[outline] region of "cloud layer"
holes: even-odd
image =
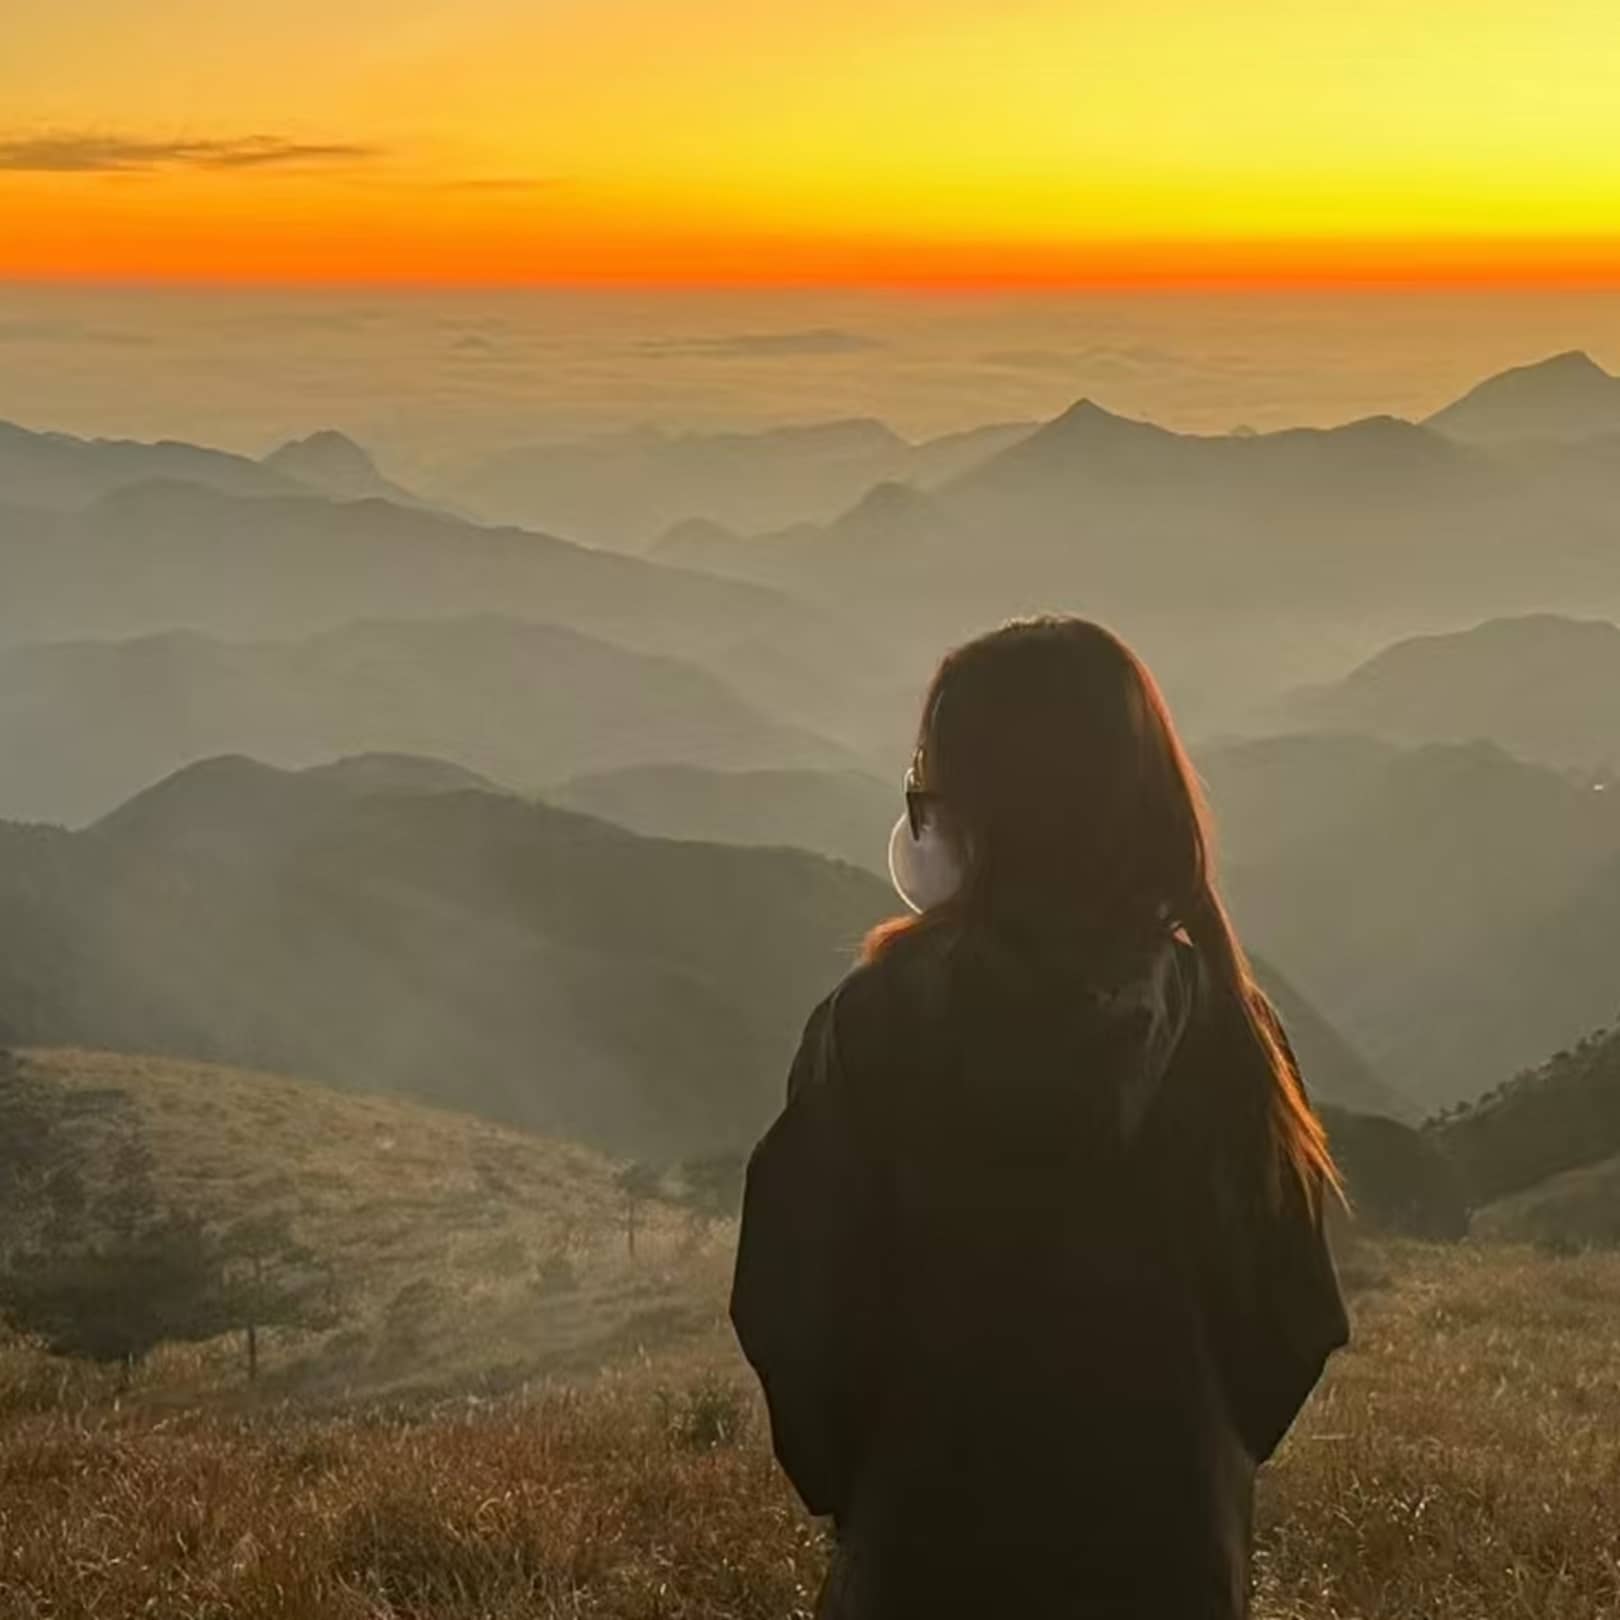
[[[790,331],[747,333],[722,336],[648,341],[641,346],[649,353],[698,357],[767,357],[837,355],[858,353],[883,348],[883,341],[863,334],[829,328],[812,328]]]
[[[266,135],[205,139],[151,139],[77,131],[64,131],[0,139],[0,171],[27,173],[126,173],[173,169],[245,171],[363,162],[380,155],[374,148],[356,144],[299,142]]]

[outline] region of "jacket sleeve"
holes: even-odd
[[[812,1014],[792,1070],[786,1107],[753,1153],[748,1170],[731,1305],[732,1321],[745,1354],[762,1380],[777,1456],[811,1513],[843,1516],[877,1401],[881,1372],[885,1178],[872,1121],[871,1098],[859,1095],[840,1057],[836,995]]]
[[[1246,1447],[1259,1463],[1274,1453],[1317,1383],[1332,1352],[1349,1342],[1349,1324],[1325,1230],[1325,1189],[1312,1203],[1293,1171],[1284,1168],[1281,1207],[1266,1206],[1257,1217],[1251,1239],[1247,1285],[1238,1303],[1240,1314],[1227,1325],[1228,1380]]]
[[[1349,1324],[1326,1231],[1326,1208],[1333,1195],[1324,1185],[1308,1187],[1290,1165],[1277,1165],[1268,1112],[1268,1090],[1273,1083],[1250,1031],[1240,1025],[1226,1050],[1235,1086],[1210,1088],[1227,1099],[1231,1110],[1214,1132],[1227,1146],[1214,1160],[1216,1217],[1206,1231],[1219,1242],[1215,1252],[1205,1251],[1209,1324],[1234,1420],[1250,1454],[1260,1463],[1271,1457],[1317,1383],[1330,1355],[1349,1341]]]

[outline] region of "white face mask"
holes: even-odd
[[[953,847],[937,825],[925,821],[918,837],[913,838],[908,816],[902,813],[892,830],[889,842],[888,863],[892,883],[901,900],[914,912],[920,913],[946,902],[956,894],[963,880],[961,864]]]

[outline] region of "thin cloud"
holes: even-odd
[[[178,169],[221,171],[255,171],[368,162],[381,155],[378,149],[360,144],[301,142],[263,134],[232,138],[162,140],[71,131],[0,139],[0,171],[23,173],[136,173]]]
[[[716,337],[649,341],[641,345],[646,352],[661,355],[728,358],[837,355],[864,352],[885,347],[881,339],[829,327],[775,332],[747,333]]]
[[[120,347],[149,347],[152,339],[140,334],[117,330],[91,327],[72,321],[50,320],[0,320],[0,345],[15,344],[59,344],[88,343]]]

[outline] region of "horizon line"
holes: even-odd
[[[1093,276],[872,276],[775,277],[515,276],[406,274],[302,274],[282,276],[224,273],[91,272],[50,275],[0,272],[0,290],[210,293],[276,293],[367,292],[376,294],[495,293],[560,293],[612,295],[692,294],[741,295],[848,293],[901,297],[1137,296],[1417,295],[1601,293],[1620,294],[1620,264],[1611,269],[1552,271],[1533,273],[1481,272],[1293,274],[1270,273],[1097,275]]]

